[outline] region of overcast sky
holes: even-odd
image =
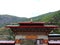
[[[42,14],[55,11],[60,10],[60,0],[0,0],[0,14],[6,14],[13,15],[21,17],[29,17],[27,18],[37,16]]]

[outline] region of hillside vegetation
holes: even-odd
[[[0,15],[0,27],[2,27],[8,24],[13,23],[23,22],[28,21],[28,18],[23,17],[19,17],[8,15]]]
[[[59,23],[60,21],[60,11],[55,11],[57,12],[52,12],[48,13],[35,17],[32,18],[35,23],[36,21],[39,22],[52,22]]]

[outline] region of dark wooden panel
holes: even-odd
[[[38,35],[48,35],[48,33],[42,32],[44,33],[40,32],[17,32],[14,34],[19,35],[26,35],[30,34],[31,36],[31,34]]]
[[[44,28],[11,28],[14,33],[17,34],[41,34],[48,35],[49,33],[52,29],[50,28],[51,29],[47,28],[48,29]]]

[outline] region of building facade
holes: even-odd
[[[17,24],[20,24],[18,25],[7,25],[6,27],[11,29],[14,33],[15,34],[15,38],[16,44],[14,45],[48,45],[48,34],[53,30],[57,29],[58,27],[59,26],[51,25],[45,25],[45,23],[43,22],[22,22]]]

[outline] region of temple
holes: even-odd
[[[14,32],[15,36],[15,41],[16,41],[15,45],[48,45],[48,34],[53,30],[59,29],[58,28],[58,26],[52,25],[47,25],[43,22],[22,22],[18,23],[18,25],[7,25],[6,28],[9,28]]]

